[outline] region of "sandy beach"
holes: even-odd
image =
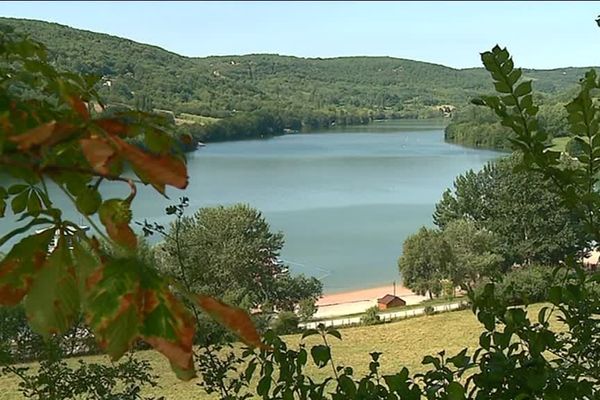
[[[323,318],[358,313],[363,312],[370,307],[377,305],[377,299],[389,294],[394,294],[394,285],[387,285],[368,289],[364,289],[324,295],[317,302],[318,312],[313,316],[316,318]],[[417,304],[427,299],[427,297],[418,295],[413,292],[409,289],[400,285],[396,285],[395,292],[396,295],[406,301],[407,305]]]

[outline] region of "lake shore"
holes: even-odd
[[[406,301],[407,305],[417,304],[428,299],[428,297],[419,295],[404,286],[396,285],[394,290],[394,285],[385,285],[376,287],[323,295],[316,303],[318,310],[313,318],[322,318],[360,313],[369,308],[377,305],[377,299],[389,294],[394,294]]]

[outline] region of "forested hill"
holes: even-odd
[[[365,123],[375,118],[421,118],[441,116],[440,106],[449,105],[461,110],[473,96],[491,90],[491,83],[483,69],[459,70],[439,65],[389,57],[302,58],[267,54],[191,58],[178,55],[160,48],[109,35],[80,30],[53,23],[20,19],[0,18],[0,24],[6,24],[46,44],[50,51],[50,58],[59,68],[102,76],[101,93],[109,104],[133,106],[148,110],[156,109],[173,111],[177,120],[208,140],[222,140],[280,133],[286,129],[314,128],[336,124]],[[536,88],[552,96],[573,87],[584,69],[565,68],[551,71],[526,71],[526,75],[536,80]],[[208,121],[213,128],[207,129]]]

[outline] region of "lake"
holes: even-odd
[[[326,293],[374,286],[399,281],[397,262],[405,238],[423,225],[432,226],[432,213],[445,188],[450,187],[456,176],[470,169],[479,170],[486,162],[499,156],[497,152],[470,149],[444,143],[442,123],[427,121],[383,121],[364,126],[331,129],[325,133],[292,134],[269,139],[209,144],[188,156],[188,167],[191,178],[189,188],[184,192],[168,190],[171,200],[164,199],[150,188],[141,188],[134,204],[134,219],[140,221],[144,219],[166,224],[171,220],[164,213],[164,207],[183,195],[190,198],[189,214],[202,206],[243,202],[261,210],[274,230],[282,230],[286,242],[281,258],[291,266],[292,271],[313,275],[322,279]],[[128,189],[121,184],[112,184],[106,189],[111,195],[125,195]],[[0,225],[3,231],[14,224],[4,220]]]

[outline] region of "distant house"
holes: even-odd
[[[394,295],[388,294],[383,297],[377,300],[379,310],[384,310],[395,307],[404,306],[406,305],[406,302],[402,299]]]

